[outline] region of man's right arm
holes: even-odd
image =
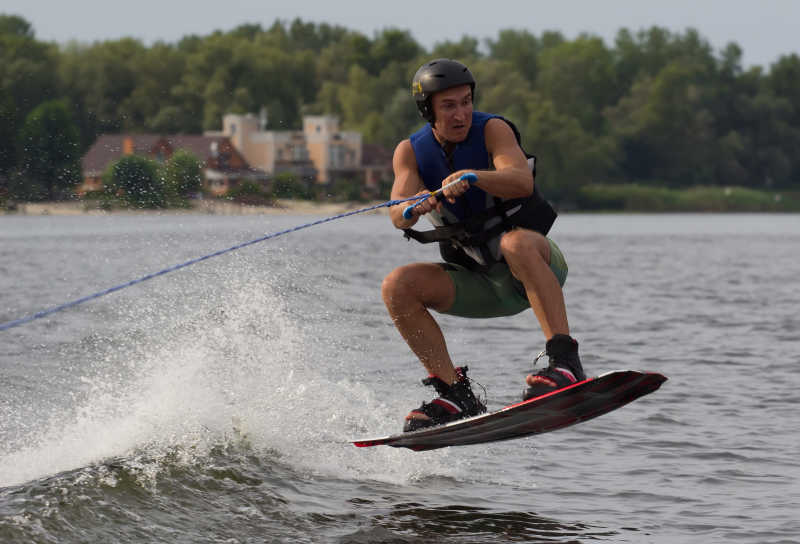
[[[398,144],[394,152],[393,159],[394,180],[391,193],[391,200],[397,200],[404,199],[415,195],[428,192],[425,188],[419,174],[415,155],[410,141],[406,139]],[[406,207],[414,204],[414,200],[405,204],[389,207],[390,216],[394,226],[400,229],[411,228],[418,220],[419,216],[427,213],[436,206],[435,198],[429,198],[414,209],[412,218],[407,220],[403,216],[403,212]]]

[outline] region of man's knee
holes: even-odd
[[[512,262],[539,256],[547,263],[549,263],[550,248],[546,237],[539,233],[531,230],[518,228],[506,233],[500,240],[500,250],[507,261]]]
[[[417,298],[424,289],[425,284],[431,279],[432,265],[417,263],[399,266],[385,277],[382,286],[382,293],[385,300],[400,298]]]
[[[382,285],[382,295],[387,304],[390,300],[407,296],[412,287],[409,281],[409,269],[412,265],[405,265],[395,269],[384,278]]]
[[[420,303],[427,307],[439,308],[447,304],[452,295],[453,288],[452,283],[447,273],[441,266],[431,263],[416,263],[398,267],[385,277],[382,284],[382,296],[387,306],[393,306]]]

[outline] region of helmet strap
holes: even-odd
[[[424,106],[425,110],[424,117],[431,125],[433,127],[435,120],[435,115],[433,109],[432,96],[428,96],[424,102]]]

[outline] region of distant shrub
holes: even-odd
[[[357,201],[361,201],[365,200],[363,184],[353,180],[347,179],[341,179],[329,184],[327,192],[331,199],[338,202]]]
[[[165,185],[158,163],[147,158],[135,155],[126,155],[109,166],[103,176],[104,185],[109,194],[117,199],[121,204],[138,208],[165,208],[167,204]]]
[[[201,191],[202,183],[202,161],[192,153],[183,149],[179,149],[173,153],[169,159],[164,163],[163,170],[163,175],[168,193],[172,198],[183,199],[193,196]]]
[[[276,203],[270,192],[264,189],[261,184],[251,180],[245,180],[227,192],[226,198],[238,203],[248,205],[272,206]]]
[[[31,202],[44,201],[48,200],[50,195],[48,188],[45,183],[33,178],[22,172],[14,172],[9,176],[8,183],[8,198],[17,201],[27,201]]]
[[[582,210],[662,212],[739,212],[794,211],[800,210],[800,195],[791,192],[777,193],[770,191],[762,191],[738,187],[707,187],[703,186],[684,189],[670,189],[653,186],[643,186],[634,184],[614,185],[593,184],[582,187],[576,200],[578,207]]]
[[[588,210],[630,210],[667,211],[675,209],[677,202],[677,196],[673,191],[656,187],[646,187],[634,184],[616,185],[603,185],[594,184],[583,186],[579,191],[576,200],[579,209]]]
[[[746,188],[736,187],[721,188],[717,187],[696,187],[681,193],[682,208],[692,211],[715,211],[724,212],[747,211],[771,211],[777,208],[773,194]]]
[[[276,176],[272,183],[272,195],[277,198],[296,199],[314,199],[314,192],[310,183],[300,179],[292,173],[284,172]]]

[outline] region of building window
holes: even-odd
[[[292,149],[293,160],[299,162],[306,161],[308,158],[307,148],[303,145],[295,145]]]
[[[344,159],[345,151],[344,146],[336,145],[329,148],[330,158],[330,163],[331,167],[338,168],[344,166]]]

